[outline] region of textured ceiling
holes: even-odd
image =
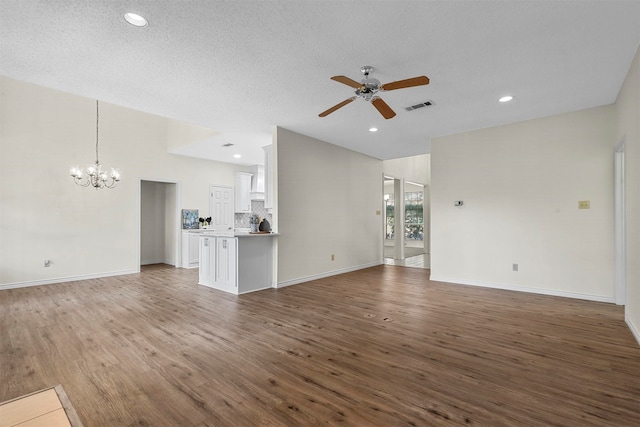
[[[214,137],[179,149],[184,154],[246,164],[261,163],[260,146],[270,144],[272,126],[277,125],[384,160],[428,152],[432,137],[609,104],[614,102],[640,41],[640,1],[240,1],[0,0],[0,74],[6,76],[214,129]],[[381,93],[384,100],[398,113],[395,118],[385,121],[372,106],[359,99],[323,119],[317,114],[353,95],[352,89],[329,78],[338,74],[359,80],[362,65],[374,65],[373,76],[384,83],[425,74],[431,79],[431,85]],[[147,28],[133,28],[122,19],[125,11],[140,13],[150,21]],[[428,100],[436,105],[407,113],[403,108]],[[516,100],[500,105],[497,98],[509,92]],[[237,152],[244,154],[239,162],[230,156]],[[220,147],[227,141],[236,144],[232,149]],[[367,132],[372,125],[381,129],[376,133]]]

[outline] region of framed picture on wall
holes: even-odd
[[[182,229],[199,229],[199,211],[196,209],[182,209]]]

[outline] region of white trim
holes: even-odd
[[[512,285],[467,280],[440,276],[432,275],[430,277],[431,281],[443,282],[464,285],[474,286],[498,289],[530,293],[586,300],[599,302],[614,303],[615,301],[613,297],[607,297],[596,295],[569,292],[547,289],[532,288]]]
[[[182,227],[181,208],[182,202],[181,185],[181,181],[168,180],[162,179],[141,177],[138,182],[137,191],[137,205],[136,220],[137,234],[136,261],[139,265],[146,265],[141,259],[141,206],[142,182],[146,181],[167,184],[175,184],[175,224],[174,228],[175,232],[175,247],[174,249],[175,263],[166,263],[177,268],[181,267],[182,255]]]
[[[614,153],[615,158],[614,171],[614,212],[615,216],[614,225],[615,259],[615,274],[614,278],[615,300],[617,305],[626,305],[626,233],[625,229],[626,225],[625,188],[625,138],[623,137],[616,146]]]
[[[243,295],[249,293],[260,291],[268,289],[272,289],[274,287],[270,286],[266,286],[266,287],[251,290],[238,293],[237,295]]]
[[[298,284],[306,282],[320,279],[333,276],[355,271],[376,266],[381,265],[383,261],[378,261],[370,263],[352,267],[327,272],[286,281],[277,283],[275,288],[279,288]]]
[[[143,265],[161,264],[165,264],[175,266],[175,263],[165,259],[158,259],[156,260],[145,260],[140,262],[141,267]]]
[[[633,323],[629,318],[627,314],[625,312],[625,322],[629,328],[639,345],[640,343],[640,333]]]
[[[94,279],[115,276],[134,274],[139,273],[140,270],[132,269],[130,270],[125,270],[92,274],[65,277],[61,278],[46,279],[24,282],[17,282],[0,285],[0,291],[4,290],[36,286],[55,284],[61,283]]]

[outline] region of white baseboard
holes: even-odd
[[[310,281],[324,278],[346,273],[359,270],[376,266],[382,264],[382,260],[370,263],[346,268],[317,274],[295,279],[293,279],[277,283],[274,287],[279,288],[298,284]]]
[[[532,288],[506,284],[500,284],[487,282],[473,281],[434,275],[432,273],[429,280],[434,281],[473,286],[523,292],[538,294],[571,298],[600,302],[615,303],[615,299],[612,297],[605,297],[597,295],[586,294],[569,292],[547,289]]]
[[[633,323],[629,318],[625,312],[625,321],[627,325],[631,331],[634,337],[640,346],[640,333],[636,327]]]
[[[175,262],[165,259],[158,259],[154,260],[142,260],[140,261],[140,265],[144,265],[161,264],[165,264],[175,266]]]
[[[125,270],[85,275],[73,276],[39,280],[23,282],[17,282],[0,285],[0,291],[3,290],[21,288],[25,287],[46,285],[53,284],[76,281],[93,279],[107,277],[132,274],[139,273],[139,270]]]

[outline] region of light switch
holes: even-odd
[[[578,208],[581,209],[590,209],[590,201],[579,201],[578,204]]]

